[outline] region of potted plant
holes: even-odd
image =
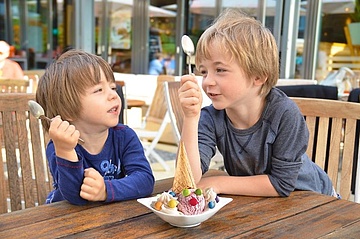
[[[360,0],[355,0],[355,2],[354,13],[352,14],[351,15],[352,22],[348,24],[352,45],[360,45]]]

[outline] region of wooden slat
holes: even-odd
[[[154,123],[160,124],[164,120],[167,109],[165,102],[163,83],[165,81],[173,81],[175,80],[174,76],[163,75],[159,75],[157,79],[157,86],[154,95],[153,99],[146,114],[145,119],[146,122],[156,122]],[[145,129],[149,129],[146,126],[145,124]]]
[[[309,130],[309,141],[307,151],[308,156],[312,159],[314,158],[313,152],[314,148],[315,138],[315,134],[316,121],[316,117],[307,116],[306,118],[306,122]]]
[[[20,184],[20,180],[18,176],[18,169],[16,153],[16,139],[14,136],[14,132],[15,128],[14,125],[13,112],[3,112],[3,122],[4,135],[5,145],[6,153],[5,151],[7,168],[8,177],[8,181],[9,185],[8,186],[11,200],[10,202],[11,206],[11,210],[21,210],[21,199]]]
[[[316,154],[315,159],[315,163],[317,163],[320,167],[325,168],[326,154],[327,144],[328,132],[329,122],[329,118],[320,118],[319,121],[317,137]]]
[[[176,117],[176,123],[179,131],[181,132],[183,124],[184,113],[183,113],[180,102],[178,94],[178,90],[180,87],[180,82],[169,82],[169,91],[171,102],[172,107],[174,111],[174,113]]]
[[[345,226],[340,228],[329,234],[320,238],[324,239],[330,239],[349,238],[358,238],[360,234],[360,221],[358,221],[354,223],[350,223]]]
[[[11,211],[19,210],[25,208],[33,207],[39,204],[45,203],[46,198],[52,187],[52,181],[44,154],[45,146],[48,140],[47,136],[43,134],[41,122],[30,114],[28,106],[28,100],[35,99],[35,94],[17,93],[4,93],[0,95],[0,112],[1,116],[0,133],[0,137],[1,143],[4,147],[6,157],[5,166],[1,165],[0,178],[1,182],[0,187],[4,189],[1,199],[1,213],[7,212],[6,203],[7,198],[10,198]],[[5,173],[8,173],[8,178],[4,178]],[[16,151],[19,152],[18,156]]]
[[[353,165],[353,155],[354,151],[353,147],[355,140],[355,135],[354,133],[356,129],[356,120],[352,119],[348,119],[346,122],[344,136],[344,145],[342,163],[341,171],[340,186],[340,193],[343,197],[345,199],[350,199],[351,184]],[[357,175],[358,179],[356,180],[359,180],[360,175]]]
[[[2,155],[2,151],[0,153],[0,196],[0,215],[1,213],[5,213],[8,211],[7,202],[7,194],[8,190],[6,182],[5,174],[3,173],[4,171],[4,160]],[[3,133],[2,120],[2,115],[0,111],[0,140],[1,144],[0,145],[2,150],[4,139],[2,138],[4,137]]]
[[[31,116],[30,121],[30,126],[32,147],[34,166],[35,173],[35,177],[37,192],[37,200],[39,204],[43,204],[45,203],[44,199],[46,198],[49,191],[47,187],[44,187],[44,182],[46,182],[46,170],[47,162],[43,156],[42,154],[43,152],[43,148],[41,142],[39,122],[39,120]]]
[[[328,146],[329,150],[329,162],[327,170],[327,172],[334,185],[337,185],[338,179],[339,164],[340,158],[340,149],[339,145],[340,145],[343,139],[342,135],[343,125],[343,119],[335,118],[332,119],[332,124],[330,145]]]
[[[46,162],[46,165],[43,165],[46,167],[47,177],[48,177],[46,185],[47,192],[49,192],[53,190],[53,180],[48,163],[47,159],[46,161],[46,157],[44,154],[44,158]],[[43,142],[44,148],[46,148],[48,141],[49,143],[50,137],[49,139],[49,134],[43,131]],[[45,150],[44,153],[45,155]]]
[[[181,85],[179,81],[174,81],[172,82],[164,82],[164,92],[168,110],[174,135],[176,140],[177,144],[179,143],[181,137],[181,133],[183,125],[184,114],[181,105],[178,93],[178,91]]]
[[[291,97],[299,107],[307,122],[310,135],[308,152],[311,156],[313,145],[313,135],[315,135],[316,141],[315,163],[325,170],[328,174],[333,183],[334,187],[340,186],[339,190],[341,197],[348,200],[351,194],[351,184],[353,171],[354,147],[355,143],[356,125],[357,120],[360,120],[360,104],[334,100],[328,100],[309,98],[299,98]],[[318,118],[318,125],[314,124]],[[330,129],[331,135],[327,135]]]
[[[294,216],[290,219],[282,219],[274,223],[272,223],[240,235],[245,238],[285,238],[309,238],[321,238],[319,235],[331,234],[339,228],[342,228],[343,225],[351,225],[352,222],[357,220],[358,215],[352,215],[352,217],[344,218],[340,214],[345,214],[350,215],[355,213],[351,204],[342,203],[338,200],[331,203],[322,205],[320,207],[312,209],[311,215],[306,213],[300,213]],[[355,237],[336,237],[339,238],[357,238]],[[290,223],[291,220],[294,223]]]
[[[26,93],[28,87],[30,83],[29,84],[29,80],[25,79],[0,79],[0,93]]]
[[[20,156],[21,174],[18,178],[22,180],[22,185],[25,202],[25,208],[30,207],[35,205],[35,201],[33,196],[34,192],[34,187],[32,177],[31,163],[29,150],[27,130],[26,126],[26,122],[27,116],[25,111],[16,111],[17,132],[18,142],[17,142],[19,150]]]
[[[326,63],[327,65],[327,69],[331,71],[332,70],[337,70],[342,67],[347,67],[353,70],[359,70],[360,68],[360,56],[328,56],[327,59]]]

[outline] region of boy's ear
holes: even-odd
[[[255,76],[254,80],[254,84],[258,86],[260,86],[264,84],[267,80],[267,77],[263,77]]]

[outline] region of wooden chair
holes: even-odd
[[[169,75],[159,75],[157,79],[157,86],[154,95],[153,99],[149,107],[142,123],[143,126],[140,128],[133,128],[142,142],[144,147],[146,157],[149,157],[150,155],[156,159],[166,171],[170,170],[169,166],[165,162],[158,153],[154,150],[160,139],[165,130],[168,123],[168,113],[165,101],[164,93],[163,82],[170,81],[174,81],[176,77]],[[157,129],[152,128],[155,125],[160,125]]]
[[[23,70],[24,75],[28,75],[29,76],[33,75],[37,75],[39,78],[43,76],[44,75],[46,70],[44,69],[37,69],[33,70]]]
[[[37,88],[39,80],[39,76],[37,74],[33,74],[27,73],[29,74],[25,74],[24,77],[25,79],[29,80],[29,84],[28,89],[26,93],[36,93]]]
[[[358,147],[355,143],[356,127],[357,120],[360,120],[360,104],[336,100],[330,100],[310,98],[300,98],[290,97],[298,106],[305,118],[310,134],[307,152],[308,156],[317,164],[327,172],[333,183],[335,188],[340,194],[343,199],[349,200],[351,193],[351,183],[354,170],[357,170],[357,175],[359,175],[359,163],[357,169],[353,168],[354,145]],[[360,194],[359,176],[356,180],[355,195],[355,201],[360,202],[359,198]]]
[[[183,113],[180,102],[178,94],[178,91],[180,87],[180,83],[179,81],[176,81],[172,82],[165,82],[163,83],[164,87],[164,91],[167,107],[169,112],[169,116],[176,143],[179,145],[180,140],[181,136],[181,131],[183,124],[184,113]]]
[[[41,122],[29,113],[28,100],[35,100],[35,94],[17,93],[4,93],[0,95],[0,143],[2,150],[0,157],[0,213],[8,212],[36,206],[45,203],[46,198],[52,187],[52,178],[49,172],[44,150],[49,137],[43,133]]]
[[[120,81],[116,81],[117,89],[118,90],[116,90],[118,94],[121,99],[122,103],[122,108],[120,112],[119,118],[119,122],[125,124],[127,124],[127,109],[128,109],[126,97],[126,88],[125,83],[126,82],[118,80]]]
[[[184,116],[178,95],[178,91],[180,87],[180,81],[176,81],[172,82],[163,82],[164,88],[164,92],[170,120],[176,143],[179,145],[181,137],[181,132],[183,125],[183,120]],[[209,168],[216,169],[224,171],[225,170],[224,165],[223,158],[220,152],[217,150],[215,155],[211,161],[215,163]]]
[[[28,88],[30,84],[28,79],[0,79],[0,93],[26,93]]]

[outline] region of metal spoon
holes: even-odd
[[[192,74],[191,67],[191,57],[194,53],[195,52],[195,48],[193,42],[189,36],[185,35],[183,35],[181,41],[183,51],[188,55],[189,59],[189,74]]]
[[[44,110],[41,105],[36,102],[37,101],[29,100],[28,103],[28,105],[30,109],[31,114],[38,119],[45,120],[49,122],[53,121],[45,115]],[[79,138],[78,141],[79,144],[83,144],[85,143],[83,139]]]

